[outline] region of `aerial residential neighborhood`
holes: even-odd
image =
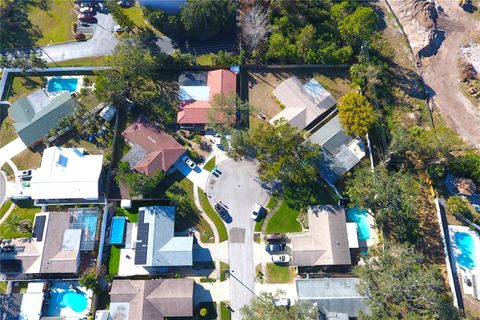
[[[303,0],[0,0],[0,320],[78,319],[87,320],[213,319],[226,320],[287,320],[480,319],[480,0]]]

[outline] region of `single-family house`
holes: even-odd
[[[72,115],[74,111],[75,101],[68,92],[64,92],[52,98],[51,99],[43,89],[39,89],[28,96],[18,100],[9,109],[10,116],[14,122],[14,127],[21,140],[27,145],[33,144],[41,140],[53,129],[57,128],[60,120],[68,116]]]
[[[77,274],[82,251],[90,251],[94,249],[98,216],[98,208],[75,208],[65,212],[44,212],[36,214],[34,220],[32,237],[3,240],[0,244],[0,273],[13,277],[31,274]]]
[[[182,9],[186,2],[186,0],[139,0],[139,5],[147,7],[151,9],[161,10],[167,13],[177,13]]]
[[[284,108],[281,112],[274,116],[269,122],[273,124],[278,120],[282,119],[286,121],[291,125],[301,130],[305,129],[310,130],[325,115],[336,106],[336,101],[334,97],[314,79],[311,80],[304,84],[296,77],[294,76],[285,80],[272,91],[275,97]]]
[[[347,172],[357,165],[366,154],[363,140],[360,137],[354,138],[348,135],[342,128],[338,115],[336,115],[324,124],[309,137],[311,143],[316,144],[322,147],[323,155],[320,165],[320,174],[330,183],[334,183]]]
[[[180,89],[179,92],[179,111],[177,115],[177,122],[182,128],[203,129],[211,122],[224,123],[235,123],[235,117],[230,117],[224,114],[223,111],[212,109],[211,102],[216,95],[228,96],[236,93],[236,73],[225,69],[219,69],[205,73],[194,73],[190,72],[182,74],[179,78]]]
[[[319,310],[320,315],[320,319],[339,320],[347,320],[352,318],[356,318],[362,313],[368,315],[369,311],[367,303],[367,298],[359,293],[357,288],[360,280],[357,278],[321,278],[317,279],[297,279],[295,282],[298,302],[312,304],[316,304]]]
[[[103,155],[89,155],[81,148],[67,148],[54,146],[44,150],[40,168],[33,170],[32,177],[30,182],[29,193],[30,197],[38,203],[54,202],[57,203],[74,203],[76,199],[81,202],[99,199],[100,179],[103,166]]]
[[[110,293],[110,301],[109,312],[112,320],[148,320],[153,319],[160,320],[181,317],[193,317],[193,303],[194,281],[191,279],[169,279],[141,280],[115,279],[113,281]]]
[[[131,169],[149,176],[153,175],[158,171],[168,172],[172,166],[187,150],[176,141],[173,137],[161,130],[152,122],[144,116],[140,116],[137,120],[122,132],[122,135],[130,146],[133,146],[122,159],[130,164]]]
[[[467,199],[477,210],[480,210],[480,192],[477,192],[478,190],[473,180],[461,177],[457,177],[450,173],[448,173],[444,181],[445,186],[450,195],[455,196],[460,196]]]
[[[356,229],[348,229],[346,219],[345,211],[341,206],[331,205],[322,205],[308,208],[308,221],[309,229],[308,233],[291,234],[292,264],[299,267],[320,266],[330,266],[334,265],[341,266],[346,266],[351,265],[351,260],[348,231],[357,232]],[[357,235],[355,234],[350,236],[351,239],[356,239]],[[358,247],[357,243],[353,244]]]
[[[174,233],[176,208],[173,206],[151,206],[139,208],[138,219],[136,226],[135,256],[134,261],[135,265],[150,269],[181,266],[193,266],[193,237],[187,236],[175,236]]]

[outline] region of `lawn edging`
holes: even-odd
[[[198,196],[201,208],[204,212],[212,221],[214,223],[217,230],[219,239],[218,241],[221,242],[228,240],[228,235],[226,227],[221,218],[212,207],[205,192],[198,187]]]

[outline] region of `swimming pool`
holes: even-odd
[[[366,210],[358,207],[354,207],[347,210],[347,220],[350,222],[355,222],[357,223],[358,231],[358,236],[359,240],[368,240],[370,237],[370,225],[368,219],[368,214]]]
[[[47,306],[44,311],[43,316],[46,317],[60,317],[68,319],[80,319],[88,315],[91,295],[85,288],[78,286],[78,282],[55,282],[51,287],[47,302]]]
[[[477,265],[475,249],[475,242],[473,237],[470,233],[466,232],[456,232],[454,235],[454,240],[456,245],[461,252],[458,256],[456,261],[463,267],[469,269],[473,269]]]
[[[124,217],[113,217],[112,220],[110,234],[110,243],[113,244],[122,244],[123,242],[123,237],[125,228],[126,218]]]
[[[51,93],[54,92],[67,91],[71,93],[76,91],[78,86],[79,78],[77,77],[51,77],[47,82],[47,92]]]

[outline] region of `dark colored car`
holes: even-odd
[[[131,5],[130,1],[126,0],[121,0],[117,2],[118,5],[123,8],[127,8],[131,6]]]
[[[219,203],[215,203],[214,208],[224,221],[228,223],[230,220],[230,216],[225,208]]]
[[[266,251],[269,252],[273,253],[274,252],[281,252],[285,250],[286,244],[282,243],[271,243],[266,246]]]
[[[275,234],[271,234],[267,235],[266,240],[270,243],[283,243],[287,241],[287,239],[285,235],[284,234],[276,233]]]
[[[78,20],[83,22],[86,21],[92,21],[94,19],[94,15],[93,15],[89,13],[82,13],[78,15]]]

